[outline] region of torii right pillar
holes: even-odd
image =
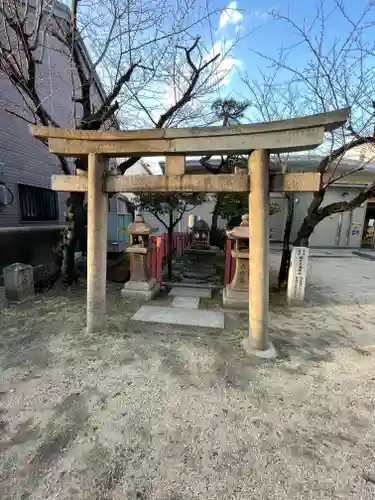
[[[250,220],[249,229],[250,233],[249,254],[249,338],[244,341],[245,349],[263,358],[276,358],[276,352],[269,340],[268,332],[269,324],[269,153],[265,150],[257,150],[252,152],[249,158],[250,190],[249,199],[249,212]]]

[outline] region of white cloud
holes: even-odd
[[[217,81],[220,86],[225,86],[229,84],[231,79],[232,74],[232,70],[237,66],[241,66],[242,63],[240,59],[237,59],[230,55],[230,52],[233,45],[233,41],[229,40],[224,41],[219,39],[213,46],[208,54],[207,59],[214,57],[218,52],[221,56],[214,62],[214,66],[213,70],[212,79]]]
[[[242,21],[243,17],[242,13],[237,9],[237,1],[235,0],[231,2],[230,2],[226,8],[225,8],[220,17],[219,28],[220,29],[224,28],[228,23],[231,23],[236,24]]]

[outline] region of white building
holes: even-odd
[[[374,240],[367,233],[373,234],[371,228],[375,226],[375,199],[367,201],[361,206],[351,211],[332,215],[323,220],[316,228],[310,239],[310,247],[327,247],[358,248],[362,246],[374,246]],[[375,163],[373,159],[373,150],[371,146],[366,148],[358,148],[348,152],[338,166],[335,173],[335,177],[351,171],[357,167],[360,161],[366,164],[364,170],[345,176],[327,188],[322,206],[339,201],[352,199],[368,184],[375,181]],[[270,217],[270,224],[272,240],[276,242],[282,242],[287,212],[287,201],[282,193],[271,193],[271,200],[279,206],[280,211]],[[211,224],[215,200],[215,196],[208,194],[208,201],[185,213],[180,223],[176,226],[175,231],[185,232],[188,228],[189,215],[195,215]],[[140,160],[125,173],[128,175],[163,175],[165,161],[159,157]],[[307,212],[307,208],[312,198],[312,193],[299,193],[295,198],[294,215],[291,238],[293,242]],[[288,159],[288,165],[291,172],[303,172],[316,171],[316,167],[320,159],[319,155],[310,154],[308,155],[291,155]],[[186,171],[190,173],[206,173],[198,159],[187,159]],[[166,230],[162,223],[153,215],[145,212],[145,219],[157,230],[157,234],[164,234]],[[218,227],[225,227],[226,221],[219,218]],[[220,158],[210,159],[213,165],[218,164]],[[127,196],[131,199],[135,196],[128,192]]]

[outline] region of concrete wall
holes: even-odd
[[[53,247],[58,242],[60,231],[59,229],[36,229],[25,231],[13,231],[5,233],[3,232],[0,233],[0,275],[2,275],[3,268],[15,262],[19,262],[32,265],[47,264],[54,261]]]

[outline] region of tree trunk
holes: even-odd
[[[291,195],[287,195],[288,207],[287,217],[285,227],[283,241],[283,247],[282,256],[279,273],[278,279],[279,289],[285,290],[287,286],[288,276],[290,264],[290,258],[291,254],[290,245],[290,240],[293,221],[294,211],[294,197],[291,193]]]
[[[64,282],[70,285],[77,280],[74,255],[77,248],[77,243],[79,243],[81,252],[86,253],[87,247],[87,215],[84,206],[85,193],[81,193],[71,192],[66,202],[67,210],[65,216],[66,227],[61,231],[59,241],[57,245],[54,249],[55,255],[55,268],[52,283],[56,282],[61,275]],[[60,166],[64,174],[70,174],[70,167],[65,157],[59,157]],[[75,161],[76,168],[87,171],[87,160],[77,159]]]
[[[216,198],[214,209],[212,213],[212,217],[210,235],[210,245],[216,246],[220,246],[220,236],[218,232],[218,222],[220,205],[221,201],[220,198],[222,195],[222,193],[217,193]]]
[[[77,248],[77,244],[79,241],[81,250],[85,252],[85,248],[87,236],[85,224],[84,193],[71,193],[66,203],[67,207],[66,218],[65,216],[66,227],[62,230],[58,244],[55,250],[55,269],[53,281],[56,281],[61,275],[64,282],[70,285],[77,281],[77,276],[75,266],[75,260],[74,255]]]
[[[168,237],[168,245],[167,264],[168,280],[171,281],[172,279],[172,267],[173,245],[173,211],[169,209],[169,216]]]
[[[315,228],[320,221],[324,219],[316,214],[310,214],[304,219],[298,232],[296,238],[293,243],[293,246],[307,247],[309,244],[309,239]]]
[[[216,199],[214,209],[212,213],[211,231],[213,232],[217,230],[217,226],[219,215],[218,211],[219,207],[219,198],[220,194],[219,192],[216,196]]]

